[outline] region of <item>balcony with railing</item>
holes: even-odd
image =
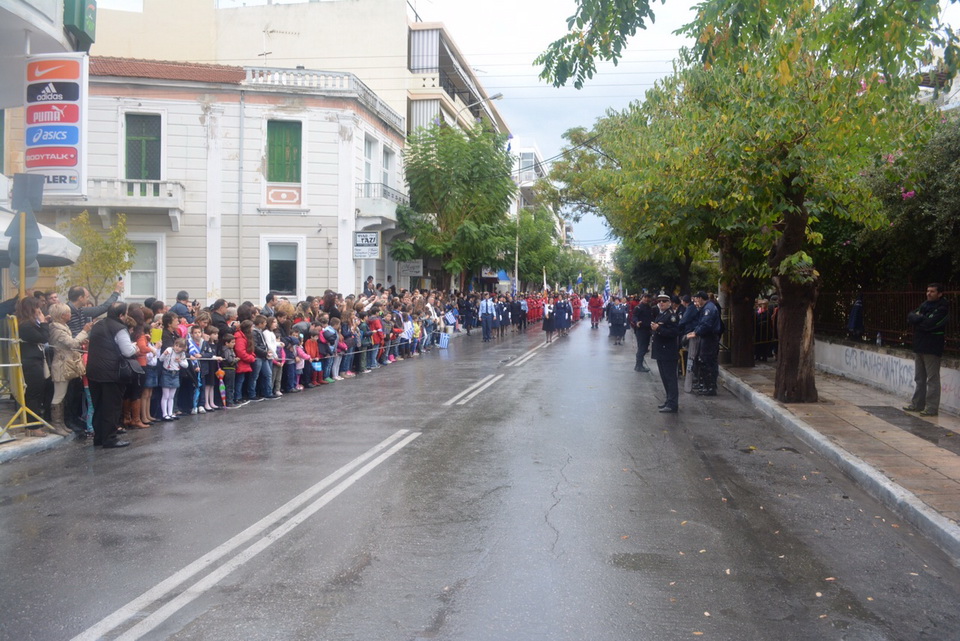
[[[405,134],[405,119],[387,104],[374,92],[355,76],[351,73],[315,70],[259,67],[247,67],[244,84],[264,88],[273,88],[289,90],[302,90],[306,92],[318,92],[326,94],[356,96],[360,102],[369,108],[398,132]]]
[[[112,213],[125,213],[129,214],[159,212],[169,215],[173,231],[179,231],[180,219],[184,211],[185,195],[185,186],[177,181],[101,178],[89,178],[88,183],[88,193],[85,200],[79,201],[75,198],[58,198],[54,193],[44,197],[44,205],[48,207],[82,207],[98,213],[101,217],[104,227],[110,226]]]
[[[399,205],[409,206],[409,200],[408,196],[382,183],[365,183],[357,183],[356,202],[356,214],[358,219],[364,219],[365,225],[375,225],[385,228],[393,226],[397,220],[397,209]]]

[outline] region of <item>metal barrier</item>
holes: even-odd
[[[38,416],[25,405],[25,388],[22,367],[18,322],[15,316],[8,316],[0,325],[0,390],[11,395],[17,402],[18,408],[14,415],[0,431],[0,438],[12,427],[26,428],[35,426],[44,427],[50,427],[42,418]]]
[[[863,331],[849,332],[847,328],[850,312],[857,297],[857,292],[820,292],[814,312],[815,329],[818,333],[875,343],[878,334],[883,345],[911,347],[913,334],[906,320],[908,314],[918,308],[926,299],[925,291],[901,292],[862,292],[863,308]],[[955,356],[960,355],[960,321],[958,317],[958,305],[960,301],[960,291],[947,291],[943,294],[948,301],[951,309],[946,330],[945,353]]]

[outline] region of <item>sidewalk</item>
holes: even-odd
[[[722,368],[721,377],[726,387],[742,400],[777,422],[835,465],[865,490],[923,533],[956,561],[960,560],[960,418],[944,414],[926,419],[900,409],[906,403],[893,395],[841,377],[823,373],[817,374],[818,404],[785,404],[772,400],[775,368],[761,364],[754,368]]]

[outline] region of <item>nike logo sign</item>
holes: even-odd
[[[40,78],[53,71],[64,68],[65,65],[55,65],[57,66],[52,66],[45,69],[40,69],[34,70],[33,74],[35,78]]]

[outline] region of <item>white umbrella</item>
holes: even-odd
[[[81,248],[73,243],[60,233],[45,225],[39,224],[42,237],[39,241],[39,245],[37,261],[40,267],[61,267],[73,264],[78,258],[81,252]],[[11,238],[2,234],[14,219],[14,213],[8,209],[0,206],[0,268],[9,266],[9,258],[8,249]]]

